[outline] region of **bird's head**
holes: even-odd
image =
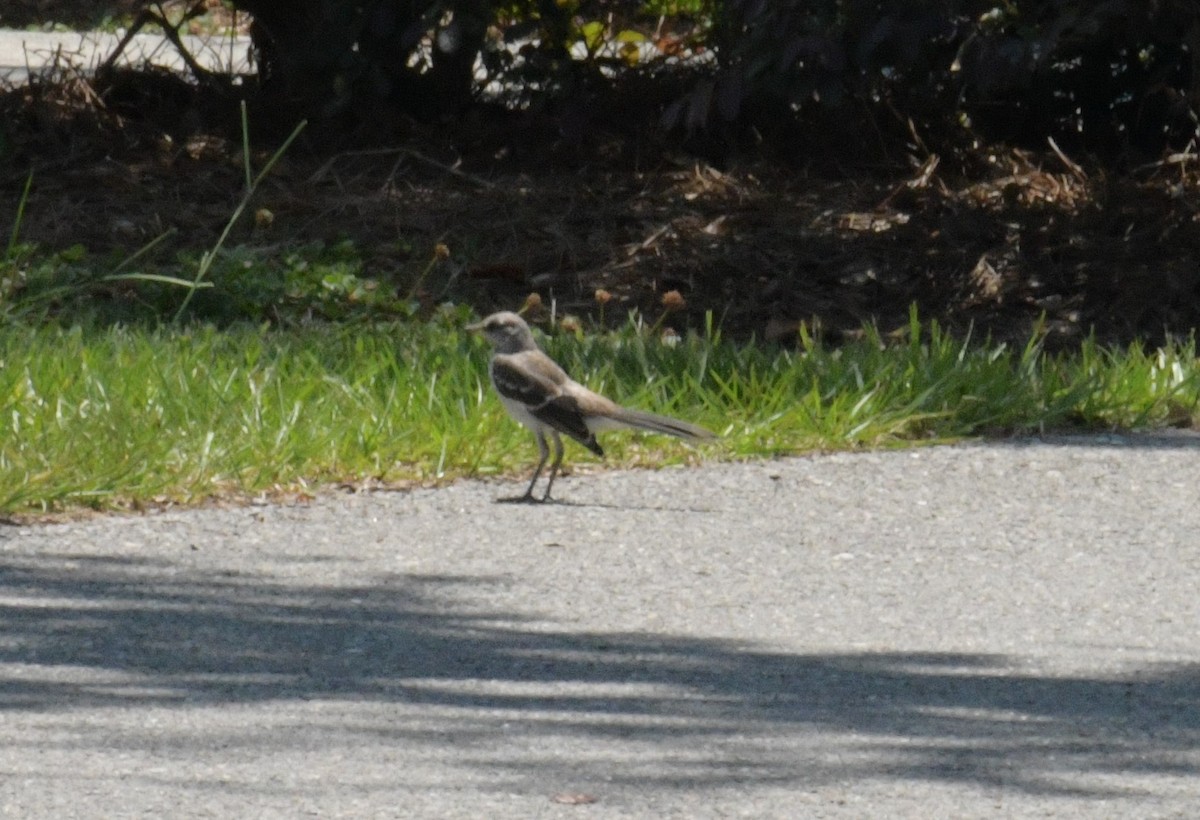
[[[536,348],[536,344],[527,323],[516,313],[506,311],[491,314],[479,322],[467,326],[468,330],[481,333],[498,353],[510,354]]]

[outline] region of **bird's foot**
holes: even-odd
[[[529,493],[520,496],[504,497],[496,499],[496,503],[517,504],[521,503],[530,504],[543,503],[546,499],[539,499]]]

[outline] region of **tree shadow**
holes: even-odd
[[[1161,664],[1136,675],[1063,677],[1013,673],[1011,659],[990,654],[875,652],[789,654],[731,642],[655,634],[548,631],[527,616],[471,606],[471,592],[503,580],[485,577],[395,574],[355,587],[298,585],[256,575],[198,572],[161,561],[44,554],[0,558],[0,710],[54,712],[83,708],[242,704],[322,698],[453,708],[454,737],[502,741],[512,720],[531,733],[650,744],[676,765],[659,766],[653,776],[630,769],[625,779],[668,785],[760,782],[865,776],[1007,785],[1031,792],[1104,794],[1103,775],[1126,772],[1192,776],[1200,773],[1194,754],[1200,746],[1200,664]],[[859,750],[842,762],[799,760],[796,750],[809,736],[835,733]],[[401,720],[358,728],[362,732],[410,741],[429,737],[429,721],[414,725]],[[523,763],[473,750],[481,765],[519,769]],[[1049,771],[1097,780],[1086,788],[1045,776]],[[698,747],[717,750],[705,759],[688,755]]]

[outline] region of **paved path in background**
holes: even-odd
[[[0,530],[0,815],[17,817],[686,818],[727,817],[1194,817],[1200,796],[1200,440],[1179,436],[1006,443],[566,477],[559,486],[565,503],[538,507],[491,503],[519,486],[471,482],[407,493],[329,494],[303,505],[176,512]]]
[[[121,38],[114,33],[94,32],[35,32],[0,29],[0,86],[21,84],[27,81],[31,72],[37,74],[58,66],[71,66],[85,70],[93,69],[116,50]],[[181,39],[187,49],[200,65],[210,70],[227,71],[232,67],[239,73],[250,73],[253,69],[249,59],[250,42],[248,37],[184,35]],[[139,32],[122,52],[119,65],[140,66],[149,64],[181,73],[187,73],[186,64],[175,47],[160,35]]]

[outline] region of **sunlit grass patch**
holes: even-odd
[[[527,470],[535,453],[530,435],[505,416],[486,381],[486,347],[460,330],[467,314],[449,309],[430,322],[273,329],[257,326],[164,328],[5,326],[0,331],[0,509],[6,513],[177,502],[305,488],[328,482],[428,483],[460,476],[508,473]],[[861,341],[834,348],[808,339],[793,349],[729,342],[714,331],[667,344],[631,325],[618,333],[582,337],[563,333],[544,340],[548,350],[580,380],[626,404],[682,417],[720,432],[720,442],[694,449],[673,440],[618,433],[605,436],[609,464],[657,465],[709,458],[748,458],[826,449],[882,446],[1054,429],[1191,425],[1198,417],[1200,382],[1191,341],[1152,351],[1085,344],[1077,353],[1046,355],[1036,338],[1022,348],[956,338],[914,318],[907,339],[886,342],[869,330]],[[571,448],[569,464],[593,460],[582,448]]]

